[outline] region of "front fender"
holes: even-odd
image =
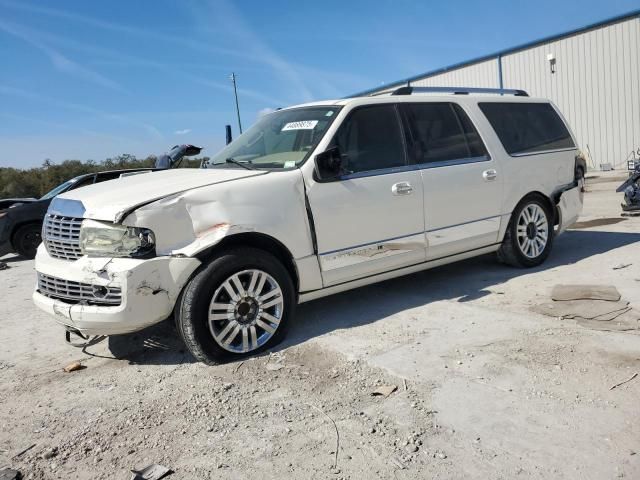
[[[313,254],[312,240],[304,200],[304,187],[301,172],[297,170],[277,172],[194,189],[172,195],[143,206],[134,211],[122,223],[126,225],[150,228],[156,235],[156,250],[158,255],[181,255],[192,257],[220,242],[223,238],[240,233],[255,232],[270,236],[282,243],[291,253],[294,258],[301,258]]]

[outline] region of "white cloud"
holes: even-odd
[[[5,23],[0,21],[0,30],[15,37],[19,38],[45,54],[51,63],[58,71],[69,74],[81,79],[95,83],[101,86],[119,91],[125,90],[117,83],[92,70],[81,65],[68,58],[58,51],[42,43],[27,31]]]
[[[174,131],[174,134],[177,135],[183,135],[187,134],[191,132],[191,129],[180,129],[182,130],[178,130]]]
[[[27,91],[13,87],[0,84],[0,95],[22,98],[37,103],[42,103],[66,109],[85,113],[106,119],[125,125],[133,126],[145,130],[152,137],[158,140],[164,140],[162,133],[153,125],[143,122],[138,122],[131,119],[124,115],[110,113],[95,109],[86,105],[62,101],[55,98],[46,97],[33,92]]]

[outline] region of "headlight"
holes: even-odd
[[[152,231],[145,228],[131,227],[115,224],[90,220],[84,220],[81,227],[80,234],[80,246],[83,254],[94,256],[135,257],[147,256],[154,253],[155,247],[155,238]]]

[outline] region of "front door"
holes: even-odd
[[[407,123],[409,151],[413,160],[420,168],[424,187],[425,221],[427,244],[427,259],[432,260],[496,244],[500,227],[503,176],[497,161],[489,156],[481,137],[465,111],[457,103],[449,102],[402,104],[403,117]]]
[[[323,183],[313,182],[308,186],[308,197],[315,224],[320,264],[325,287],[422,262],[426,256],[425,248],[423,200],[423,188],[420,172],[407,165],[403,134],[396,105],[380,104],[353,109],[339,128],[331,144],[340,150],[347,173],[335,181]]]

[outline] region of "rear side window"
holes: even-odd
[[[458,105],[451,103],[423,103],[419,104],[408,104],[402,105],[407,120],[409,131],[409,148],[414,162],[419,164],[487,156],[486,149],[477,131],[464,111]]]
[[[401,129],[394,105],[387,104],[357,108],[340,127],[333,141],[347,162],[347,169],[354,173],[397,167],[405,165],[405,155]]]
[[[566,126],[554,108],[548,103],[492,103],[480,103],[479,106],[494,129],[508,154],[522,154],[576,147]]]

